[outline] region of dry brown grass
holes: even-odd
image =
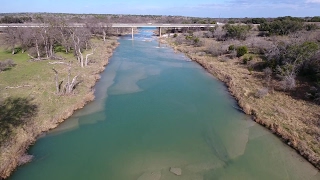
[[[269,89],[269,94],[262,98],[258,98],[254,95],[258,90],[264,88],[263,72],[255,71],[249,72],[247,66],[242,64],[240,59],[236,58],[225,61],[219,61],[220,56],[216,58],[209,55],[205,56],[199,56],[194,52],[201,51],[206,47],[193,47],[182,45],[176,46],[168,40],[168,43],[172,45],[177,50],[185,53],[192,59],[200,64],[208,71],[228,85],[230,93],[237,99],[244,112],[252,116],[255,121],[263,125],[279,136],[289,145],[295,149],[304,157],[316,167],[320,170],[320,127],[319,123],[320,113],[320,106],[310,102],[296,98],[296,99],[284,92],[278,91],[274,91],[273,88]],[[219,42],[207,42],[210,40],[206,40],[206,44],[219,44]],[[260,60],[258,56],[254,58],[256,62]],[[277,83],[274,79],[272,83],[276,84]]]

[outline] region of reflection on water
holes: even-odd
[[[176,53],[171,49],[164,46],[157,48],[157,41],[151,36],[152,32],[143,30],[136,35],[134,40],[130,40],[126,37],[120,40],[120,44],[97,85],[95,93],[96,99],[83,109],[78,111],[48,136],[40,139],[30,151],[35,157],[35,161],[20,168],[10,179],[42,180],[59,179],[99,179],[122,180],[176,180],[249,179],[320,179],[320,173],[301,157],[272,134],[254,122],[247,116],[235,109],[236,105],[235,101],[231,98],[223,84],[217,81],[198,65],[188,59],[182,54]],[[180,168],[183,175],[178,176],[169,171],[171,167]]]

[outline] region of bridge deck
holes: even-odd
[[[113,27],[124,28],[143,27],[162,27],[173,28],[192,27],[214,27],[217,25],[215,24],[172,24],[146,23],[115,23],[111,24],[101,23],[92,24],[78,23],[67,24],[68,27],[89,27],[87,26],[94,27]],[[21,24],[0,24],[0,28],[13,27],[45,27],[49,26],[47,24],[39,23],[25,23]]]
[[[159,36],[161,36],[161,28],[174,28],[193,27],[197,27],[201,28],[206,27],[214,27],[217,25],[215,24],[164,24],[154,23],[156,24],[150,23],[111,23],[113,24],[101,23],[90,24],[80,23],[71,23],[73,24],[68,24],[67,27],[105,27],[124,28],[132,28],[132,40],[134,37],[134,33],[133,28],[144,27],[152,27],[159,28]],[[40,23],[27,23],[23,24],[0,24],[0,31],[2,31],[6,28],[8,27],[27,28],[46,27],[50,27],[49,26],[48,24]]]

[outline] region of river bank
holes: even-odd
[[[66,79],[67,71],[67,66],[63,64],[50,64],[49,61],[35,62],[26,62],[25,57],[21,59],[21,64],[17,63],[17,67],[12,70],[13,72],[3,72],[4,79],[8,77],[19,79],[18,84],[9,84],[8,80],[3,80],[0,87],[3,98],[8,97],[21,97],[30,99],[30,103],[35,104],[37,111],[37,115],[29,119],[29,121],[18,127],[10,138],[1,144],[0,155],[0,179],[7,178],[16,167],[28,162],[32,159],[32,156],[26,154],[26,150],[45,132],[56,127],[60,123],[72,115],[77,109],[81,109],[86,104],[94,99],[94,91],[93,87],[100,77],[100,73],[104,70],[109,61],[114,49],[118,46],[117,38],[112,38],[103,43],[103,41],[94,39],[93,42],[95,49],[94,54],[89,58],[91,62],[88,67],[82,68],[77,65],[75,58],[71,55],[66,55],[66,59],[72,62],[75,61],[71,71],[72,75],[79,75],[81,80],[79,84],[76,88],[74,94],[65,96],[60,96],[55,94],[55,89],[53,80],[54,76],[51,69],[54,68],[60,73],[59,76]],[[24,68],[29,66],[39,66],[41,69],[36,70],[40,73],[29,72],[33,74],[24,74],[22,75],[27,78],[11,77],[15,70],[19,72],[19,68]],[[10,85],[12,87],[23,87],[21,88],[7,88]],[[16,56],[11,56],[15,61]],[[23,83],[25,86],[21,86]]]
[[[273,89],[265,97],[261,98],[256,97],[257,92],[264,87],[263,80],[263,72],[255,71],[249,71],[247,67],[241,63],[241,59],[237,58],[233,59],[229,59],[223,55],[218,57],[214,57],[200,53],[204,50],[200,47],[189,46],[185,44],[179,45],[174,44],[173,39],[160,39],[161,42],[167,43],[177,51],[184,53],[191,59],[198,63],[206,70],[225,83],[232,96],[237,100],[238,104],[247,115],[252,115],[254,121],[266,127],[283,140],[283,142],[290,146],[317,168],[320,169],[320,137],[318,136],[319,128],[315,124],[318,120],[319,117],[320,107],[314,103],[299,99],[294,98],[282,91],[277,91]]]

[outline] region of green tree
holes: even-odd
[[[290,33],[296,32],[302,29],[303,28],[303,24],[301,19],[299,19],[288,17],[284,17],[282,18],[278,18],[275,20],[271,22],[265,22],[260,24],[259,29],[261,31],[267,31],[271,34],[278,35],[287,35]]]
[[[251,28],[250,26],[246,25],[232,25],[228,24],[223,27],[226,31],[226,35],[228,38],[232,38],[241,40],[245,40],[247,37],[248,33]]]

